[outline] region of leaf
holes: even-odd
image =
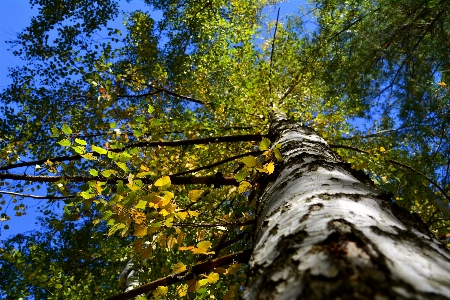
[[[148,107],[148,111],[147,109],[148,113],[150,113],[150,114],[154,112],[154,110],[155,110],[153,106],[149,105]]]
[[[263,137],[260,143],[259,148],[262,151],[268,150],[271,142],[268,138]]]
[[[178,286],[177,287],[177,293],[179,297],[183,297],[187,295],[188,287],[188,285],[187,284],[183,284]]]
[[[105,170],[101,172],[102,175],[107,178],[116,173],[116,171],[111,169],[109,170]]]
[[[266,164],[262,167],[264,168],[256,168],[259,172],[268,173],[268,174],[272,174],[274,170],[274,164],[275,163],[271,162]]]
[[[128,173],[129,171],[129,170],[126,164],[122,162],[115,162],[117,166],[119,166],[124,172]]]
[[[155,297],[160,296],[164,296],[166,295],[168,291],[168,287],[166,286],[160,286],[156,288],[153,292],[153,294]]]
[[[75,142],[81,145],[86,146],[87,145],[86,141],[76,138],[75,137]]]
[[[219,279],[219,274],[217,273],[211,273],[207,276],[206,280],[207,279],[209,283],[214,283],[218,281]]]
[[[136,207],[134,208],[141,209],[145,209],[146,206],[148,202],[146,201],[140,200],[138,204],[134,206]]]
[[[62,146],[66,147],[71,146],[71,144],[70,140],[66,139],[64,139],[62,140],[58,142],[56,142]]]
[[[182,272],[186,270],[186,265],[185,265],[181,262],[179,262],[173,267],[172,272],[173,273],[177,273]]]
[[[282,161],[282,156],[280,151],[277,147],[273,149],[274,153],[275,156],[278,162]]]
[[[249,182],[245,181],[241,181],[238,188],[238,193],[240,194],[244,193],[244,192],[252,187],[252,186]]]
[[[62,130],[66,135],[70,135],[72,132],[71,128],[66,124],[65,123],[62,127]]]
[[[154,185],[158,187],[161,187],[166,185],[170,185],[171,183],[171,181],[169,176],[165,176],[163,177],[162,177],[154,182]]]
[[[274,171],[274,163],[272,162],[270,162],[266,164],[265,167],[266,170],[268,174],[272,174]]]
[[[204,191],[205,190],[193,190],[189,191],[189,192],[188,196],[191,202],[196,202],[200,197]]]
[[[146,236],[147,234],[147,226],[146,226],[143,224],[135,224],[134,227],[134,231],[133,236],[140,237]]]
[[[98,176],[98,171],[94,169],[90,169],[89,173],[93,176]]]
[[[242,159],[242,162],[249,167],[253,167],[257,165],[257,161],[255,157],[253,156],[247,156]]]
[[[200,214],[196,211],[191,211],[189,210],[188,212],[191,217],[196,217]]]
[[[206,250],[211,247],[212,243],[209,241],[202,241],[197,244],[197,249],[196,247],[193,251],[194,254],[214,254],[214,251],[209,252]]]
[[[246,178],[248,174],[246,170],[241,170],[235,175],[235,179],[239,182],[240,182]]]
[[[171,235],[167,240],[167,249],[170,250],[177,244],[177,239],[173,236]]]
[[[101,154],[106,154],[108,151],[100,147],[93,145],[92,146],[92,151],[96,152],[97,153],[103,155]]]

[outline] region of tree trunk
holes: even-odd
[[[369,178],[362,172],[356,172],[328,147],[325,141],[312,130],[279,117],[274,121],[271,131],[272,141],[281,144],[282,161],[277,168],[278,172],[268,179],[259,203],[255,245],[249,266],[248,282],[242,299],[423,299],[450,299],[450,252],[446,246],[440,243],[420,218],[400,208],[374,189]]]

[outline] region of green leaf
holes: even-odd
[[[65,134],[70,135],[72,132],[71,128],[66,124],[65,123],[62,127],[62,130]]]
[[[272,150],[274,151],[275,158],[276,156],[277,161],[281,161],[282,160],[282,156],[280,150],[278,148],[280,147],[276,147]]]
[[[116,171],[114,170],[105,170],[101,172],[102,175],[107,178],[116,173]]]
[[[261,143],[260,141],[259,149],[262,151],[268,150],[271,142],[268,138],[263,137]]]
[[[97,153],[103,155],[101,154],[106,154],[108,151],[100,147],[93,145],[92,146],[92,150]]]
[[[127,166],[124,162],[115,162],[117,165],[118,166],[125,172],[128,173],[129,171],[128,167]]]
[[[247,156],[242,159],[242,162],[249,167],[255,167],[257,165],[257,161],[255,157],[253,156]]]
[[[246,178],[248,174],[246,170],[241,170],[235,175],[235,179],[239,182],[240,182]]]
[[[71,144],[70,140],[66,139],[64,139],[62,140],[58,142],[56,142],[62,146],[66,147],[71,146]]]
[[[93,176],[98,176],[98,171],[94,169],[90,169],[89,173]]]
[[[136,207],[135,208],[141,209],[145,209],[146,205],[147,205],[147,201],[140,200],[138,204],[134,206]]]
[[[148,113],[150,113],[150,114],[154,112],[154,110],[155,110],[153,106],[149,105],[148,108]]]
[[[81,145],[87,146],[85,145],[87,145],[86,141],[85,141],[81,139],[76,138],[75,141],[77,143]]]

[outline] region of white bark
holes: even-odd
[[[277,167],[278,173],[270,179],[260,200],[254,252],[250,261],[248,282],[242,299],[442,299],[450,299],[450,251],[442,244],[435,237],[419,219],[385,199],[367,183],[362,183],[360,179],[367,179],[344,163],[313,130],[278,119],[273,125],[271,134],[277,139],[273,143],[280,143],[283,160]]]

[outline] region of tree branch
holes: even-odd
[[[167,276],[146,284],[122,294],[106,299],[109,300],[123,300],[130,299],[134,297],[142,294],[147,293],[155,289],[160,286],[167,286],[171,284],[190,279],[195,275],[202,274],[208,272],[217,267],[235,262],[247,263],[253,250],[249,249],[238,253],[232,254],[204,263],[193,266],[190,270],[188,270]]]
[[[122,151],[126,149],[137,147],[153,147],[162,146],[171,147],[192,145],[228,142],[255,141],[261,141],[264,136],[259,134],[249,134],[247,135],[228,136],[205,138],[186,140],[164,141],[145,141],[132,144],[125,146],[120,149],[108,149],[108,151],[113,152],[118,152]],[[79,154],[74,155],[70,155],[25,162],[13,164],[1,167],[0,166],[0,171],[4,171],[16,168],[37,165],[43,164],[47,162],[47,161],[54,162],[71,161],[80,159],[83,157]],[[88,152],[93,154],[93,156],[101,156],[97,153],[93,152]]]
[[[36,176],[20,174],[0,174],[0,179],[20,180],[34,182],[57,182],[61,180],[67,180],[71,182],[86,182],[95,181],[111,183],[116,183],[120,180],[128,183],[128,177],[123,177],[107,178],[99,176],[97,177],[61,175],[63,176]],[[231,185],[238,186],[238,183],[235,178],[231,177],[225,177],[203,176],[198,177],[194,176],[183,177],[169,176],[171,179],[171,184],[177,185],[196,184],[203,184],[219,186],[222,185]],[[152,184],[154,181],[150,179],[146,178],[139,179],[146,184]]]
[[[205,166],[179,173],[171,175],[172,176],[180,176],[188,174],[197,172],[203,170],[212,168],[228,162],[231,161],[233,161],[242,157],[245,157],[251,155],[258,155],[264,152],[265,151],[251,151],[253,152],[249,152],[237,155],[234,156],[215,163]]]
[[[50,195],[42,196],[28,194],[14,193],[16,192],[1,191],[0,189],[0,194],[14,195],[15,196],[31,198],[40,199],[44,199],[55,200],[71,198],[75,198],[75,196],[54,196]]]

